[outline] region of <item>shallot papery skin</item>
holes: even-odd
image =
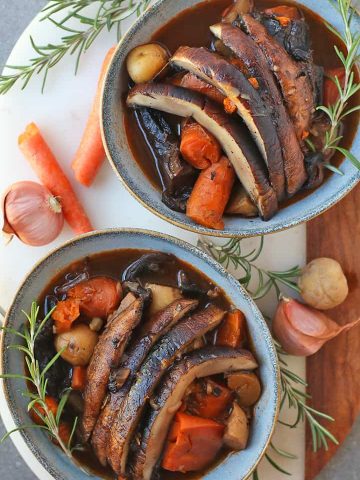
[[[315,309],[307,306],[293,299],[287,298],[282,298],[279,303],[272,324],[273,333],[280,343],[283,349],[289,354],[299,356],[309,356],[317,352],[325,343],[338,335],[342,332],[350,329],[360,323],[360,318],[353,322],[340,326],[321,311]]]
[[[8,188],[3,197],[3,232],[9,236],[16,235],[23,243],[34,246],[40,246],[45,245],[53,241],[60,233],[63,227],[64,219],[60,202],[43,186],[34,182],[28,181],[22,181],[14,184]]]

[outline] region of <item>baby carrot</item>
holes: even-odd
[[[80,234],[94,230],[68,179],[62,170],[54,155],[47,144],[37,126],[33,122],[26,127],[26,131],[19,136],[18,143],[21,150],[42,183],[54,196],[59,198],[63,209],[64,216],[70,226],[76,234]]]
[[[230,162],[226,157],[222,157],[218,162],[213,164],[205,170],[202,170],[194,186],[193,190],[187,203],[186,215],[196,222],[206,227],[217,229],[221,229],[225,226],[222,218],[226,205],[229,199],[235,178],[235,172]]]
[[[112,47],[108,52],[103,62],[97,87],[97,90],[90,114],[79,146],[72,163],[72,168],[78,182],[88,187],[93,183],[94,179],[106,156],[103,145],[101,136],[100,121],[101,95],[104,78],[116,47]]]

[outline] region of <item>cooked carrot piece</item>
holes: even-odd
[[[197,383],[194,391],[190,395],[188,402],[189,411],[192,413],[201,417],[214,419],[220,417],[228,408],[232,402],[233,396],[231,390],[210,379],[206,379]]]
[[[35,403],[33,407],[30,411],[30,415],[32,419],[35,423],[39,425],[43,425],[44,423],[41,417],[45,417],[45,410],[43,406],[41,404]],[[57,411],[58,407],[58,403],[55,398],[48,396],[45,397],[45,402],[47,407],[49,411],[53,413],[54,417],[56,416]]]
[[[196,168],[201,169],[207,168],[212,164],[218,162],[221,156],[221,146],[214,136],[199,124],[190,120],[186,122],[183,128],[182,127],[180,150],[183,157],[187,162]]]
[[[87,370],[86,367],[80,366],[74,366],[72,372],[72,379],[71,388],[75,390],[83,391],[85,389],[86,379],[86,374]]]
[[[181,413],[177,413],[174,422],[170,431],[162,462],[162,467],[167,470],[172,471],[178,471],[183,473],[201,470],[209,465],[215,458],[222,446],[222,439],[224,430],[224,426],[210,419],[206,419]]]
[[[265,9],[264,12],[268,15],[273,15],[277,17],[284,17],[288,19],[293,20],[300,19],[300,17],[299,10],[295,7],[288,6],[286,5],[281,5],[283,6],[279,6],[271,8]]]
[[[228,313],[225,319],[220,326],[217,333],[216,344],[222,346],[228,346],[234,348],[239,347],[246,338],[246,320],[244,314],[240,310],[236,310]]]
[[[65,218],[75,233],[80,234],[94,230],[68,179],[62,170],[54,155],[47,144],[37,126],[33,122],[26,127],[25,132],[20,135],[18,141],[20,149],[26,158],[44,186],[56,197],[60,200]]]
[[[255,77],[252,77],[248,78],[248,80],[255,89],[259,89],[259,85],[258,81]]]
[[[196,222],[206,227],[217,229],[221,229],[225,226],[222,218],[226,205],[229,199],[235,178],[234,168],[226,157],[222,157],[219,161],[201,172],[195,184],[187,204],[187,216]]]
[[[286,27],[291,23],[291,19],[287,17],[283,16],[275,16],[276,20],[280,23],[281,26]]]
[[[105,318],[116,309],[119,304],[122,297],[122,291],[120,282],[108,277],[103,277],[99,276],[79,283],[73,287],[68,292],[68,297],[79,300],[80,312],[89,317],[98,317]]]
[[[344,87],[345,77],[345,69],[342,67],[338,67],[340,68],[329,69],[325,71],[324,83],[323,90],[323,102],[325,106],[329,106],[334,105],[337,101],[339,97],[339,91],[336,85],[333,80],[333,78],[337,77],[340,83],[341,87]]]
[[[180,81],[173,83],[186,88],[201,93],[207,97],[211,99],[217,103],[222,104],[224,99],[223,95],[218,89],[199,78],[193,74],[188,73],[182,77]]]
[[[237,109],[236,105],[232,102],[230,98],[225,98],[223,103],[224,107],[226,113],[231,114],[235,113]]]
[[[73,298],[69,298],[65,300],[58,302],[55,309],[52,314],[52,317],[55,323],[56,333],[62,333],[70,330],[73,322],[80,316],[80,300]]]
[[[106,156],[102,141],[100,123],[101,94],[104,81],[107,70],[114,53],[116,47],[112,47],[108,52],[103,62],[97,86],[97,89],[90,114],[79,146],[72,163],[72,168],[78,182],[88,187],[92,184]]]

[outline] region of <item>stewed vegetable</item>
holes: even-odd
[[[229,304],[224,292],[198,271],[170,254],[132,250],[119,250],[89,257],[63,271],[49,285],[40,301],[52,318],[37,341],[36,355],[40,364],[44,364],[53,350],[59,352],[61,358],[45,374],[49,386],[48,407],[57,411],[64,394],[71,386],[71,393],[64,409],[63,436],[69,439],[71,421],[76,417],[80,418],[74,437],[82,449],[75,456],[85,467],[90,464],[99,476],[150,480],[155,476],[166,477],[166,471],[184,474],[210,467],[229,451],[246,448],[252,420],[252,406],[260,399],[261,387],[257,374],[257,362],[249,346],[245,315]],[[34,422],[42,422],[31,412]]]

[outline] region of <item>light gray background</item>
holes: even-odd
[[[17,39],[31,20],[47,1],[43,0],[0,0],[0,65],[2,69],[11,50]],[[317,480],[360,480],[360,419],[359,419],[351,434],[340,450],[337,456],[318,478]],[[24,463],[10,441],[0,446],[0,480],[37,480]],[[0,419],[0,437],[4,434],[5,430]],[[279,480],[287,477],[279,474]],[[346,408],[346,401],[344,401],[344,408]]]

